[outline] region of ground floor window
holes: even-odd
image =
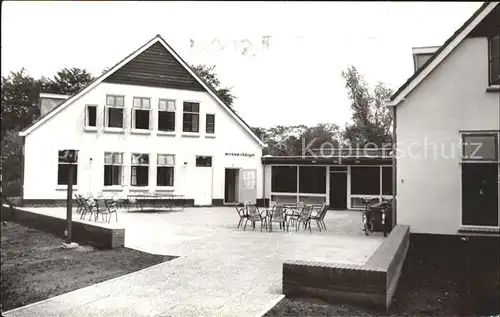
[[[133,153],[131,159],[131,186],[149,186],[149,154],[145,154]]]
[[[105,152],[104,171],[104,186],[123,185],[123,153]]]
[[[305,193],[326,194],[326,167],[322,166],[299,166],[299,193]]]
[[[351,168],[351,195],[380,195],[381,190],[380,187],[380,166],[369,167],[353,166]]]
[[[211,167],[212,165],[212,157],[208,156],[197,156],[196,159],[196,166],[199,167]]]
[[[271,191],[279,193],[297,193],[297,166],[272,166],[271,171]]]
[[[69,162],[75,160],[70,156],[78,157],[78,150],[62,150],[58,152],[58,170],[57,185],[68,185],[68,181],[70,170],[73,175],[73,179],[72,184],[77,185],[78,167],[78,163],[77,159],[76,162],[71,164],[71,166]]]
[[[166,154],[157,154],[157,186],[174,186],[174,173],[175,159],[174,155]]]

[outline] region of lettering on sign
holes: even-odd
[[[252,153],[238,153],[226,152],[225,155],[228,156],[236,156],[249,157],[253,157],[256,155]]]

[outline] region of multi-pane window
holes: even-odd
[[[132,125],[133,129],[143,129],[148,130],[150,126],[150,98],[145,98],[135,97],[133,98],[132,121]]]
[[[149,186],[149,154],[145,154],[133,153],[131,159],[131,186]]]
[[[193,102],[184,102],[183,105],[183,132],[199,132],[199,103]]]
[[[106,95],[105,116],[105,127],[118,128],[124,128],[124,97],[122,96]]]
[[[175,131],[175,101],[173,100],[160,99],[158,107],[158,131]]]
[[[175,159],[174,155],[166,154],[157,154],[157,186],[174,186],[174,171]]]
[[[215,132],[215,115],[213,114],[207,114],[206,117],[206,133],[209,134],[214,134]]]
[[[497,34],[489,39],[489,85],[500,85],[500,34]]]
[[[70,164],[68,161],[68,155],[70,154],[68,150],[62,150],[58,152],[58,170],[57,185],[68,185],[68,180],[70,169],[72,170],[73,178],[73,185],[77,185],[77,176],[78,164],[77,162]],[[77,157],[78,150],[71,150],[76,152]]]
[[[97,125],[97,106],[95,105],[86,105],[85,116],[85,126],[88,127],[96,127]]]
[[[123,185],[123,174],[124,176],[123,167],[123,153],[105,152],[104,169],[104,186]]]

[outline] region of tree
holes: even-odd
[[[202,64],[194,66],[190,66],[193,71],[207,84],[213,89],[218,97],[227,105],[232,108],[235,96],[231,94],[231,88],[225,87],[220,87],[220,82],[217,74],[215,71],[215,65],[200,65]]]
[[[263,128],[252,128],[255,133],[260,137],[267,146],[263,151],[263,155],[284,156],[297,156],[308,155],[312,154],[309,150],[320,148],[324,143],[327,150],[328,149],[339,146],[339,140],[343,136],[337,124],[319,124],[311,127],[303,125],[285,126],[278,125],[267,129]]]
[[[42,77],[41,82],[41,88],[43,92],[47,92],[54,93],[71,95],[76,94],[94,80],[94,77],[88,72],[84,69],[74,68],[65,68],[61,70],[56,73],[53,79],[46,79]]]
[[[19,129],[13,129],[6,132],[2,141],[1,159],[0,164],[0,169],[2,176],[2,195],[8,196],[20,196],[22,187],[21,180],[21,174],[23,158],[23,145],[22,138],[19,134]]]
[[[33,116],[37,114],[37,107],[40,89],[40,85],[39,82],[29,75],[23,67],[22,69],[16,72],[12,72],[6,77],[2,76],[1,89],[1,113],[0,117],[1,123],[1,136],[3,140],[5,132],[14,129],[22,129],[31,123]]]
[[[391,89],[381,82],[377,83],[371,92],[369,86],[355,66],[349,66],[347,70],[341,73],[346,82],[346,86],[351,103],[350,107],[352,111],[352,123],[345,126],[344,136],[349,142],[351,146],[364,147],[368,142],[373,142],[379,147],[392,141],[392,136],[390,132],[392,121],[391,114],[385,105],[392,93]]]

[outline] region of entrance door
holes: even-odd
[[[344,210],[347,209],[347,172],[331,172],[330,175],[330,209]]]
[[[227,203],[231,203],[238,202],[238,169],[232,169],[226,168],[225,171],[225,185],[224,202]]]
[[[493,226],[495,227],[499,225],[498,220],[499,209],[498,202],[498,164],[494,163],[464,163],[462,166],[462,224],[474,226]]]
[[[256,203],[257,191],[256,183],[257,173],[256,169],[241,169],[239,175],[240,173],[240,190],[239,194],[240,194],[239,198],[240,202],[244,202],[248,201],[252,203]]]
[[[194,170],[194,174],[192,178],[195,193],[194,197],[194,201],[195,205],[204,206],[208,206],[212,204],[212,190],[213,178],[212,161],[212,157],[206,156],[196,156],[196,165]]]

